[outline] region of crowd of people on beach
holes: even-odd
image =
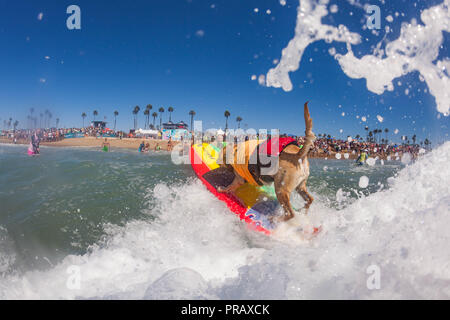
[[[66,129],[58,129],[54,128],[52,129],[40,129],[34,130],[28,129],[24,129],[12,131],[3,131],[1,136],[12,140],[16,143],[22,141],[30,141],[32,136],[36,134],[38,135],[41,141],[46,142],[53,142],[63,140]]]
[[[365,142],[362,138],[356,139],[349,137],[346,140],[334,138],[328,135],[321,135],[321,137],[317,138],[310,153],[312,157],[331,157],[337,153],[348,154],[356,156],[363,151],[372,156],[378,156],[384,158],[393,154],[400,154],[409,153],[414,158],[426,150],[421,145],[404,143],[400,144],[388,143],[384,139],[381,143],[368,138]],[[94,137],[99,138],[103,137],[114,138],[143,138],[143,137],[121,131],[106,130],[90,126],[85,128],[62,128],[38,129],[34,130],[28,129],[22,129],[6,131],[1,132],[0,137],[6,138],[14,143],[29,143],[34,135],[38,137],[40,142],[54,142],[62,140],[68,137]],[[144,140],[139,147],[138,152],[146,152],[150,150],[150,144]],[[176,143],[170,138],[167,144],[167,150],[170,151]],[[203,133],[200,139],[210,141],[218,137],[207,137]],[[303,142],[303,137],[299,136],[293,136],[301,146]],[[161,150],[160,144],[156,144],[153,149],[156,151]],[[245,139],[259,138],[257,134],[255,137],[246,135]],[[219,139],[226,139],[225,135]]]
[[[124,132],[120,131],[116,131],[110,130],[106,131],[101,128],[88,127],[86,128],[67,128],[29,129],[20,129],[4,131],[0,132],[0,137],[13,140],[17,142],[20,141],[29,141],[36,132],[42,142],[53,142],[60,141],[67,137],[67,135],[72,135],[78,137],[115,137],[119,138],[128,137]]]
[[[372,141],[362,141],[350,138],[346,140],[324,137],[323,138],[319,138],[315,141],[313,149],[310,151],[312,156],[319,156],[317,155],[332,156],[337,153],[346,154],[359,154],[364,151],[371,155],[377,156],[384,158],[390,155],[409,153],[411,154],[413,158],[417,158],[418,154],[426,150],[415,144],[391,144]],[[302,142],[302,137],[298,138],[300,143]]]

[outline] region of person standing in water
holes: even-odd
[[[107,142],[107,138],[105,138],[104,142],[102,144],[102,151],[107,152],[110,150],[110,144],[111,143]]]
[[[35,131],[31,138],[31,142],[32,150],[33,154],[39,154],[40,152],[40,139],[36,131]]]
[[[360,154],[357,160],[356,161],[357,164],[359,165],[363,165],[368,157],[368,153],[366,149],[362,149],[360,152]]]
[[[171,151],[172,149],[172,137],[169,137],[169,139],[167,145],[167,151]]]
[[[144,152],[145,144],[143,140],[139,146],[138,151],[139,152]]]

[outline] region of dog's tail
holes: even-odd
[[[308,101],[304,104],[304,108],[305,128],[306,126],[305,133],[305,140],[304,144],[302,148],[297,154],[298,158],[303,160],[308,154],[308,153],[313,146],[314,142],[316,139],[316,137],[312,131],[312,125],[313,127],[312,119],[309,112],[308,105]]]

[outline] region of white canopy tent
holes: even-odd
[[[140,129],[135,132],[143,135],[158,135],[158,131],[156,130],[147,129],[149,130],[142,129]]]

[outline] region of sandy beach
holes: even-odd
[[[123,139],[115,138],[107,138],[107,142],[109,142],[112,149],[116,148],[131,149],[137,150],[141,142],[149,143],[150,147],[150,150],[154,150],[157,145],[163,150],[167,151],[168,147],[168,140],[148,139],[124,138]],[[55,147],[98,147],[100,148],[105,138],[86,137],[84,138],[72,138],[54,142],[42,142],[41,145]],[[331,152],[327,155],[320,149],[318,153],[313,151],[309,154],[309,158],[334,159],[338,159],[342,160],[349,159],[353,160],[358,158],[357,154],[350,153],[349,151],[347,159],[345,156],[345,152],[340,152],[341,157],[336,157],[337,152]],[[5,143],[10,144],[14,142],[10,139],[0,138],[0,143]],[[29,142],[24,140],[18,140],[16,144],[29,144]],[[386,155],[384,156],[377,154],[380,159],[386,159]],[[179,142],[172,141],[174,147]]]
[[[121,139],[117,138],[107,138],[107,141],[110,145],[112,149],[116,148],[133,149],[137,150],[142,141],[150,144],[150,150],[154,150],[157,145],[163,150],[167,150],[168,146],[168,140],[145,139],[127,138]],[[105,138],[86,137],[84,138],[76,138],[64,139],[60,141],[52,142],[41,142],[41,145],[45,146],[58,147],[101,147],[102,143],[104,142]],[[0,139],[0,143],[13,143],[12,139]],[[18,140],[16,144],[29,144],[29,142],[24,140]],[[177,142],[173,142],[173,146],[177,144]]]

